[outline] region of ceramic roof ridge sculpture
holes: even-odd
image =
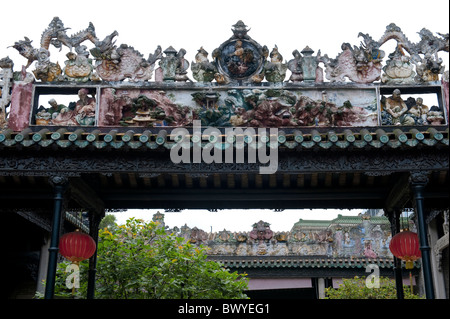
[[[412,43],[395,23],[389,24],[380,39],[376,41],[370,35],[359,32],[358,36],[364,40],[358,46],[345,42],[341,45],[342,51],[333,59],[326,54],[322,56],[319,49],[317,56],[312,56],[313,50],[306,46],[303,51],[293,50],[294,59],[285,64],[280,60],[281,54],[276,44],[268,62],[269,51],[266,45],[261,45],[248,35],[250,28],[240,19],[232,28],[233,35],[212,52],[213,61],[209,62],[207,57],[208,53],[203,47],[199,49],[191,68],[195,81],[207,83],[215,80],[218,84],[241,83],[255,84],[266,80],[272,83],[284,82],[287,68],[293,73],[288,79],[294,83],[307,82],[323,83],[323,72],[318,63],[324,63],[326,79],[332,82],[351,82],[365,84],[381,80],[384,83],[418,83],[438,81],[445,68],[442,64],[443,60],[437,56],[439,51],[449,52],[449,34],[433,33],[424,27],[418,33],[421,39],[418,43]],[[27,37],[14,43],[13,47],[28,60],[25,69],[37,60],[33,73],[36,79],[43,82],[66,81],[123,81],[138,82],[151,80],[156,61],[161,59],[159,71],[163,78],[157,77],[155,81],[191,81],[187,74],[189,63],[184,57],[186,50],[182,49],[173,55],[168,51],[164,57],[160,46],[146,59],[132,47],[125,44],[116,45],[114,39],[119,34],[116,30],[102,40],[97,37],[94,25],[90,22],[87,28],[69,36],[65,33],[69,28],[56,16],[42,34],[39,48],[34,48],[31,40]],[[50,61],[50,45],[61,50],[63,45],[70,49],[68,56],[69,60],[65,62],[66,68],[62,70],[59,63]],[[392,39],[397,42],[396,51],[389,55],[389,59],[383,67],[383,59],[386,53],[380,48],[383,44]],[[95,46],[88,51],[86,46],[81,44],[88,40]],[[91,64],[89,52],[96,61],[94,68]]]

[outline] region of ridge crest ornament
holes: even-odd
[[[220,47],[213,51],[213,55],[219,74],[216,80],[220,83],[224,83],[238,81],[253,81],[252,77],[257,76],[262,73],[269,51],[266,46],[262,46],[246,34],[249,30],[245,24],[240,19],[232,28],[233,35],[230,39],[221,44]],[[221,78],[223,75],[224,79]]]

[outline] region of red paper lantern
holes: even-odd
[[[419,246],[419,241],[417,233],[409,231],[404,231],[397,234],[391,239],[389,247],[390,250],[394,256],[406,262],[406,269],[413,269],[413,262],[421,257],[421,252]]]
[[[95,252],[96,248],[96,244],[92,237],[88,235],[77,230],[77,231],[65,234],[61,236],[59,246],[60,250],[60,254],[69,260],[76,263],[90,258]]]

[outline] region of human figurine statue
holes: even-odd
[[[288,67],[292,74],[291,75],[289,80],[295,83],[298,83],[303,81],[303,71],[301,63],[302,54],[297,50],[297,49],[292,52],[294,59],[293,59],[288,62]]]
[[[403,48],[399,44],[395,51],[389,55],[389,59],[386,61],[386,64],[383,68],[384,73],[382,74],[381,81],[384,83],[391,83],[404,84],[413,83],[415,74],[413,64],[411,64],[410,59],[404,52]]]
[[[88,97],[89,92],[87,88],[83,88],[78,91],[79,100],[73,105],[74,103],[68,107],[62,109],[60,112],[51,122],[55,125],[93,125],[95,121],[95,111],[96,101],[94,97]]]
[[[48,111],[52,116],[53,118],[57,116],[65,106],[66,105],[60,104],[58,104],[56,100],[53,98],[48,101],[48,102],[50,106],[51,107],[47,109],[47,113]]]
[[[445,122],[444,114],[438,106],[432,106],[428,112],[427,115],[427,122],[432,125],[439,125]]]
[[[408,119],[409,124],[413,125],[416,124],[420,125],[427,124],[427,115],[429,111],[429,107],[423,104],[423,99],[419,97],[416,101],[416,104],[410,108],[406,114],[406,119]]]
[[[186,50],[182,48],[177,52],[178,64],[175,73],[176,73],[175,78],[176,81],[181,82],[192,81],[188,78],[187,74],[187,71],[189,67],[190,63],[184,58],[186,51]]]
[[[217,73],[217,69],[215,65],[208,60],[208,52],[201,47],[195,56],[195,62],[193,62],[191,68],[194,79],[199,82],[211,82],[214,78],[215,73]]]
[[[88,58],[89,53],[85,50],[86,46],[80,46],[82,51],[78,54],[71,52],[66,54],[68,60],[63,63],[65,63],[65,67],[63,71],[66,79],[70,81],[85,82],[89,80],[100,80],[93,75],[93,71],[94,67],[92,64],[92,59]]]
[[[287,64],[283,64],[283,58],[278,49],[276,45],[275,46],[270,54],[270,61],[267,61],[264,67],[264,71],[267,81],[275,83],[279,82],[283,82],[286,75],[286,71],[288,67]]]
[[[52,124],[52,119],[56,118],[57,116],[65,106],[65,105],[61,104],[58,104],[56,100],[53,98],[48,101],[49,105],[50,103],[50,107],[46,108],[42,106],[38,109],[36,114],[35,117],[36,125],[45,125]]]
[[[384,115],[384,124],[393,125],[401,125],[402,116],[408,111],[408,107],[401,97],[401,93],[399,89],[394,89],[392,96],[388,97],[385,101],[385,105],[382,116]]]

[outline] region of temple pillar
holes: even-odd
[[[430,253],[430,248],[428,241],[427,227],[424,214],[424,190],[428,181],[427,172],[412,172],[410,177],[411,187],[413,195],[418,225],[417,224],[420,248],[422,256],[422,269],[423,273],[426,297],[428,299],[434,299],[434,293],[432,271]]]
[[[97,261],[98,243],[99,225],[101,220],[104,216],[104,210],[102,213],[90,211],[89,216],[90,235],[94,240],[96,244],[96,249],[94,254],[89,260],[88,282],[87,293],[87,299],[94,299],[95,295],[95,291],[96,269]]]
[[[49,180],[53,187],[54,191],[54,206],[52,226],[52,230],[51,234],[48,261],[47,275],[46,282],[44,298],[47,299],[53,299],[54,295],[55,282],[56,278],[57,261],[59,248],[58,249],[59,244],[60,232],[63,209],[64,199],[64,194],[66,189],[67,183],[67,179],[63,177],[59,176],[53,176]]]

